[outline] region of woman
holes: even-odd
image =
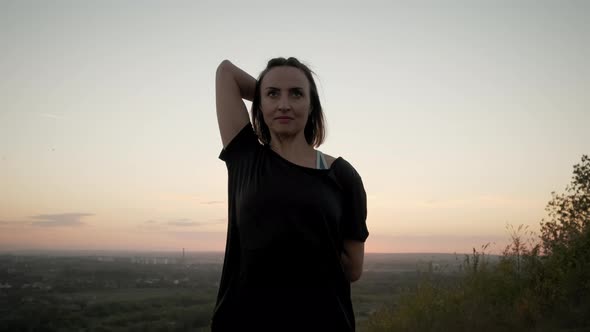
[[[366,196],[361,177],[349,163],[341,157],[335,158],[315,149],[323,142],[325,130],[323,112],[311,70],[295,58],[276,58],[270,60],[257,80],[227,60],[220,64],[216,73],[216,104],[219,127],[224,148],[219,156],[226,164],[228,171],[228,230],[224,263],[217,301],[211,323],[212,331],[355,331],[355,322],[350,293],[350,283],[359,279],[362,272],[365,239],[369,236],[366,224]],[[252,101],[252,125],[243,100]]]

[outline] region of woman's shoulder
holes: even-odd
[[[327,164],[327,168],[330,168],[336,159],[339,159],[337,158],[332,156],[322,152],[322,153],[324,156]]]
[[[340,157],[336,157],[325,155],[327,163],[328,163],[329,167],[334,165],[332,168],[337,175],[344,178],[348,181],[355,181],[361,178],[360,174],[359,174],[354,166],[346,159],[341,156]]]
[[[220,159],[229,163],[252,156],[254,151],[261,148],[262,146],[254,129],[250,123],[247,123],[229,142],[221,151],[219,157]]]

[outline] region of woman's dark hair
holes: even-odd
[[[271,139],[270,130],[264,121],[262,112],[260,108],[261,104],[261,83],[263,78],[272,68],[280,66],[288,66],[300,69],[308,79],[310,88],[310,101],[311,111],[304,129],[304,135],[308,144],[318,147],[325,141],[325,121],[316,85],[313,76],[314,72],[310,70],[307,66],[294,57],[290,57],[286,59],[282,57],[278,57],[268,61],[267,66],[260,74],[256,83],[254,97],[252,103],[252,108],[253,126],[263,144],[270,144]]]

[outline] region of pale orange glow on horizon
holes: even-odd
[[[155,222],[149,222],[131,229],[127,227],[102,227],[94,225],[83,225],[72,228],[56,226],[37,226],[12,224],[3,226],[3,231],[0,235],[0,251],[32,249],[67,250],[179,251],[184,248],[188,251],[224,251],[226,238],[225,221],[218,222],[224,230],[220,231],[203,231],[189,226],[175,227]],[[365,244],[365,252],[370,253],[468,253],[474,248],[478,249],[487,242],[491,244],[489,252],[500,253],[510,236],[507,232],[498,232],[487,235],[454,234],[435,232],[415,232],[416,236],[400,232],[396,235],[383,234],[376,231],[370,231],[370,235]]]

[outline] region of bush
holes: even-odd
[[[521,224],[517,229],[508,226],[511,242],[505,249],[498,262],[491,263],[485,252],[487,244],[479,251],[473,249],[473,254],[465,257],[462,276],[456,284],[442,282],[432,274],[426,278],[412,291],[404,295],[396,307],[384,307],[369,318],[368,326],[370,332],[389,331],[479,331],[573,331],[590,329],[590,269],[590,157],[583,155],[581,164],[574,165],[574,175],[564,194],[552,194],[552,200],[547,204],[548,219],[542,219],[540,238]]]

